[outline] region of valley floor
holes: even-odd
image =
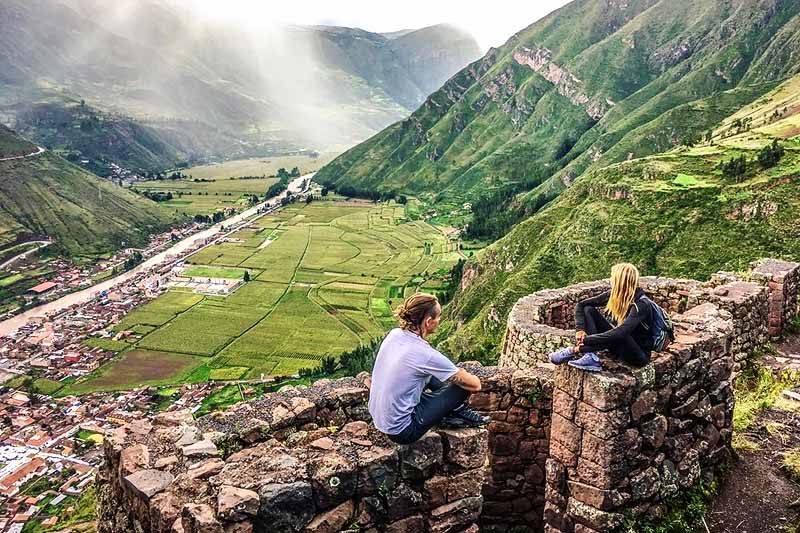
[[[270,375],[290,375],[319,366],[324,357],[333,356],[367,343],[395,325],[391,310],[402,298],[418,290],[439,293],[447,290],[446,283],[452,267],[461,257],[457,242],[426,222],[408,219],[402,205],[318,199],[310,203],[297,203],[259,219],[214,245],[189,256],[183,276],[225,279],[247,277],[245,283],[228,295],[196,294],[183,282],[149,303],[134,310],[112,328],[115,333],[125,332],[125,339],[114,346],[122,355],[87,379],[68,387],[71,393],[130,388],[144,384],[164,384],[187,381],[258,379]]]

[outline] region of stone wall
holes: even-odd
[[[800,289],[800,263],[768,259],[751,264],[752,269],[749,276],[750,280],[766,285],[769,290],[769,307],[768,334],[773,338],[780,336],[783,331],[800,313],[800,301],[798,301],[798,293]]]
[[[556,369],[549,459],[546,467],[547,485],[546,489],[545,532],[586,533],[611,531],[621,524],[625,515],[642,515],[652,519],[664,514],[666,500],[681,490],[691,487],[703,476],[712,476],[715,467],[725,462],[730,454],[733,401],[731,378],[733,361],[729,348],[732,328],[730,314],[708,303],[676,316],[677,339],[666,352],[655,354],[652,363],[640,369],[608,363],[603,373],[585,373],[565,365]]]
[[[481,377],[485,389],[470,398],[475,407],[493,418],[488,428],[477,430],[435,430],[411,446],[396,446],[368,424],[366,375],[338,380],[320,380],[312,387],[290,389],[237,405],[229,410],[194,420],[188,412],[169,413],[122,427],[105,440],[106,461],[98,477],[101,532],[144,531],[161,532],[338,531],[352,527],[364,531],[475,531],[479,520],[486,524],[513,523],[540,529],[544,506],[544,468],[548,453],[550,414],[552,402],[552,371],[543,367],[526,371],[469,364],[469,369]]]
[[[753,264],[749,272],[742,274],[723,272],[717,273],[706,283],[688,279],[643,276],[640,280],[640,287],[672,316],[709,301],[733,314],[734,329],[732,350],[737,370],[767,341],[767,336],[777,337],[798,313],[798,293],[800,289],[800,263],[766,259]],[[543,290],[524,297],[515,304],[510,314],[499,362],[500,366],[529,368],[548,361],[548,353],[573,343],[574,335],[574,307],[577,302],[608,290],[608,280],[571,285],[565,288]]]
[[[395,446],[369,424],[367,374],[335,380],[322,379],[309,388],[289,388],[196,420],[187,412],[166,413],[122,427],[104,440],[105,462],[98,475],[99,526],[101,533],[137,531],[199,533],[289,531],[330,532],[344,530],[403,532],[505,530],[516,528],[563,533],[589,533],[612,530],[627,516],[660,517],[669,498],[714,473],[730,456],[733,404],[732,375],[773,336],[780,335],[797,314],[800,264],[764,259],[745,274],[719,273],[707,281],[644,277],[640,285],[671,314],[676,326],[676,342],[640,370],[607,360],[601,373],[583,373],[565,365],[554,369],[547,361],[548,352],[574,342],[574,303],[609,289],[607,280],[538,292],[521,299],[511,311],[499,367],[463,364],[482,379],[483,390],[470,398],[471,405],[493,419],[485,430],[434,430],[412,446]]]
[[[483,390],[479,393],[472,395],[470,401],[473,408],[493,418],[487,428],[489,433],[489,452],[483,489],[484,502],[481,525],[498,527],[525,526],[534,530],[541,530],[544,505],[544,470],[549,451],[549,444],[552,398],[552,369],[544,367],[523,371],[510,368],[502,369],[468,364],[466,368],[481,378]]]
[[[732,317],[733,328],[732,335],[731,350],[737,372],[758,349],[766,344],[769,307],[767,287],[751,282],[735,280],[716,286],[709,286],[696,289],[689,297],[689,306],[693,307],[708,302],[720,308],[728,311]]]

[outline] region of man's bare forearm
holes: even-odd
[[[477,392],[481,390],[481,384],[479,378],[462,369],[461,369],[448,379],[447,382],[454,384],[470,392]]]

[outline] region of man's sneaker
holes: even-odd
[[[602,370],[599,358],[594,352],[587,352],[580,359],[569,361],[568,364],[572,367],[591,372],[598,372]]]
[[[480,427],[488,424],[491,420],[491,418],[486,416],[481,415],[471,408],[466,403],[453,410],[453,414],[467,422],[467,427]]]
[[[549,358],[552,363],[559,365],[574,359],[577,355],[572,347],[566,347],[549,354]]]
[[[454,428],[454,429],[471,427],[467,421],[461,417],[457,416],[451,414],[446,416],[439,422],[438,426],[444,428]]]

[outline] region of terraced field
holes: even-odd
[[[383,334],[395,324],[391,311],[407,295],[417,290],[432,292],[443,291],[450,271],[460,256],[455,242],[451,242],[436,228],[424,222],[406,220],[404,207],[391,203],[378,205],[352,202],[318,200],[308,204],[293,204],[277,213],[261,218],[232,236],[231,241],[209,247],[189,257],[190,271],[243,273],[247,268],[252,279],[228,297],[204,296],[174,289],[129,314],[116,327],[116,331],[131,330],[135,333],[121,356],[94,376],[73,388],[84,392],[94,386],[126,388],[148,382],[189,381],[250,378],[297,373],[300,369],[317,366],[323,357],[342,353]],[[163,373],[140,382],[143,373],[127,367],[132,364],[140,368],[146,355],[173,354],[196,364],[188,372],[185,366],[166,365]],[[136,357],[125,356],[135,351]]]

